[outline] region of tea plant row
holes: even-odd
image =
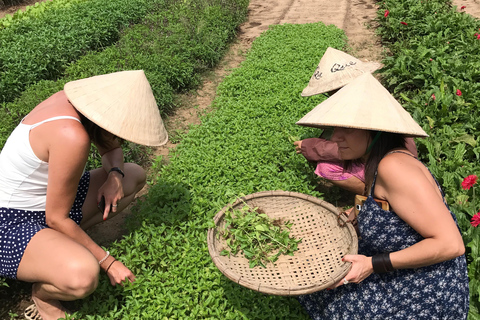
[[[0,102],[10,102],[15,98],[28,86],[42,79],[53,80],[60,78],[69,64],[78,59],[87,52],[93,50],[100,50],[114,43],[118,40],[122,29],[132,23],[138,22],[152,9],[155,1],[137,0],[124,1],[120,0],[107,1],[91,0],[80,2],[74,2],[68,7],[56,7],[50,8],[37,18],[19,20],[0,31]]]

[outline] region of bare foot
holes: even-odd
[[[39,284],[34,284],[32,287],[32,298],[42,319],[43,320],[56,320],[60,318],[65,318],[65,312],[67,311],[62,305],[59,300],[43,300],[37,296],[35,288]]]

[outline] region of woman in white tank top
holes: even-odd
[[[125,280],[134,281],[136,276],[121,262],[117,260],[93,241],[84,230],[113,216],[125,209],[145,184],[146,176],[144,171],[139,165],[123,162],[123,154],[120,143],[122,139],[146,145],[160,145],[166,143],[168,138],[149,84],[143,71],[125,71],[66,83],[64,89],[41,103],[28,114],[10,136],[0,155],[0,249],[0,276],[14,278],[33,283],[32,298],[36,304],[26,309],[30,313],[38,313],[44,320],[55,319],[66,316],[60,301],[80,299],[92,293],[97,286],[100,268],[106,272],[113,286]],[[102,157],[102,168],[84,172],[91,144],[95,145]],[[101,212],[97,204],[104,201],[105,209]]]

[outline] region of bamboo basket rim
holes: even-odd
[[[356,254],[358,250],[358,238],[354,227],[347,221],[347,217],[339,212],[335,206],[321,199],[301,193],[279,190],[258,192],[239,198],[234,202],[226,205],[213,218],[216,227],[208,229],[207,240],[209,253],[216,267],[229,279],[247,288],[267,294],[286,296],[292,296],[313,293],[327,288],[339,281],[347,274],[350,269],[351,263],[342,261],[343,256],[347,254]],[[222,226],[224,216],[227,209],[245,204],[260,208],[270,217],[281,217],[288,218],[293,224],[290,235],[303,239],[293,256],[281,256],[275,264],[268,264],[267,268],[259,267],[249,268],[249,261],[240,253],[235,256],[223,256],[219,253],[226,248],[225,240],[217,236],[219,230]]]

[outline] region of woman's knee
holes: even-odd
[[[134,186],[134,188],[133,192],[137,192],[141,190],[145,184],[147,179],[145,170],[140,166],[134,163],[127,163],[124,165],[125,177],[131,181]]]
[[[64,288],[63,289],[71,295],[76,297],[78,299],[84,298],[94,292],[98,285],[99,277],[99,273],[100,269],[98,263],[95,259],[87,259],[90,261],[85,261],[78,260],[74,261],[70,261],[65,268],[65,275],[64,279],[66,279],[63,284]]]

